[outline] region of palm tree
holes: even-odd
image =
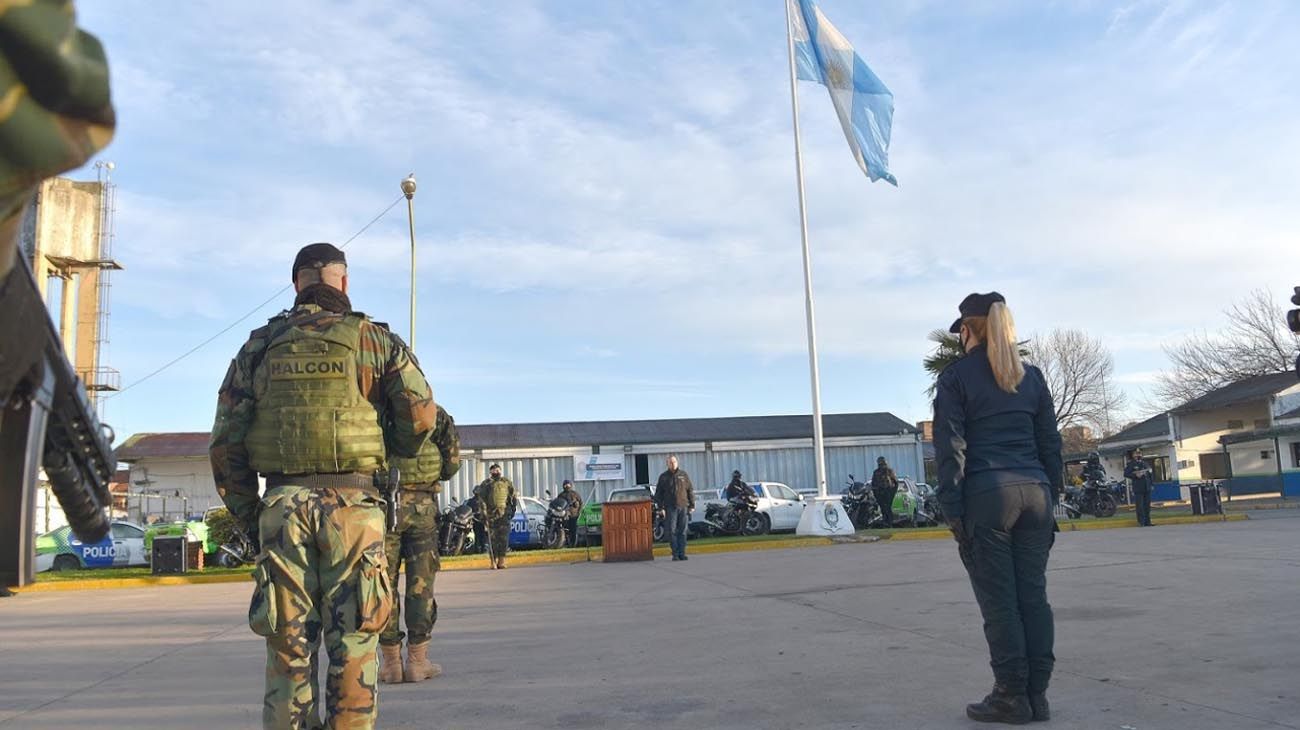
[[[923,368],[934,377],[926,391],[927,395],[933,398],[938,378],[946,368],[964,356],[964,352],[960,342],[959,335],[940,329],[935,329],[926,338],[936,344],[934,351],[923,359]]]

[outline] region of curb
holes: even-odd
[[[706,554],[814,547],[871,542],[878,540],[900,541],[952,539],[947,528],[921,528],[856,538],[806,537],[735,543],[716,543],[691,547],[693,553]],[[251,573],[216,575],[171,576],[42,582],[12,590],[19,594],[71,591],[245,582],[251,581]],[[513,553],[509,560],[513,566],[560,564],[585,562],[586,550],[552,551]],[[1246,521],[1250,519],[1245,513],[1201,516],[1185,515],[1160,518],[1156,525],[1175,525]],[[1088,522],[1059,522],[1062,532],[1137,528],[1129,522]],[[441,571],[488,570],[487,556],[476,557],[443,562]],[[656,558],[669,557],[668,546],[655,546],[653,553]],[[603,562],[603,549],[598,548],[591,550],[592,562]]]

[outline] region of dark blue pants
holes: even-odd
[[[1055,523],[1048,486],[1039,484],[1006,485],[994,491],[967,496],[964,523],[967,539],[961,551],[983,619],[995,680],[1013,693],[1045,692],[1054,666],[1054,619],[1046,594],[1046,568],[1054,537]]]
[[[1133,494],[1135,502],[1135,510],[1137,521],[1139,526],[1151,526],[1150,512],[1151,508],[1151,488],[1138,488],[1133,490]]]
[[[690,510],[683,508],[667,507],[665,511],[665,527],[667,531],[672,555],[679,558],[685,556],[687,536],[687,531],[690,519]]]

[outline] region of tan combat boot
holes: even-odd
[[[404,682],[401,652],[401,644],[388,645],[380,644],[381,659],[379,673],[379,682],[386,684],[395,684]]]
[[[420,644],[408,644],[408,650],[407,663],[405,669],[404,678],[405,682],[420,682],[442,675],[442,669],[440,665],[430,662],[427,657],[427,652],[431,641],[426,641]]]

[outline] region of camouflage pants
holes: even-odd
[[[511,517],[502,516],[495,518],[491,517],[487,518],[487,528],[491,549],[490,555],[495,559],[500,559],[505,557],[507,553],[511,523]]]
[[[395,596],[392,612],[386,626],[380,635],[380,643],[386,645],[400,645],[405,637],[410,644],[420,644],[428,641],[437,618],[437,605],[434,593],[435,578],[440,566],[438,551],[438,506],[434,493],[402,490],[397,530],[386,534],[385,547],[390,583],[396,588],[400,566],[406,564],[405,604],[407,635],[401,631],[402,600]]]
[[[249,611],[250,628],[267,639],[266,689],[263,712],[263,727],[296,730],[323,727],[318,714],[317,653],[323,638],[328,661],[325,728],[373,729],[377,710],[377,634],[387,621],[393,599],[383,553],[384,515],[379,497],[363,490],[284,486],[270,489],[263,500],[259,526],[262,549],[253,575],[256,583]]]

